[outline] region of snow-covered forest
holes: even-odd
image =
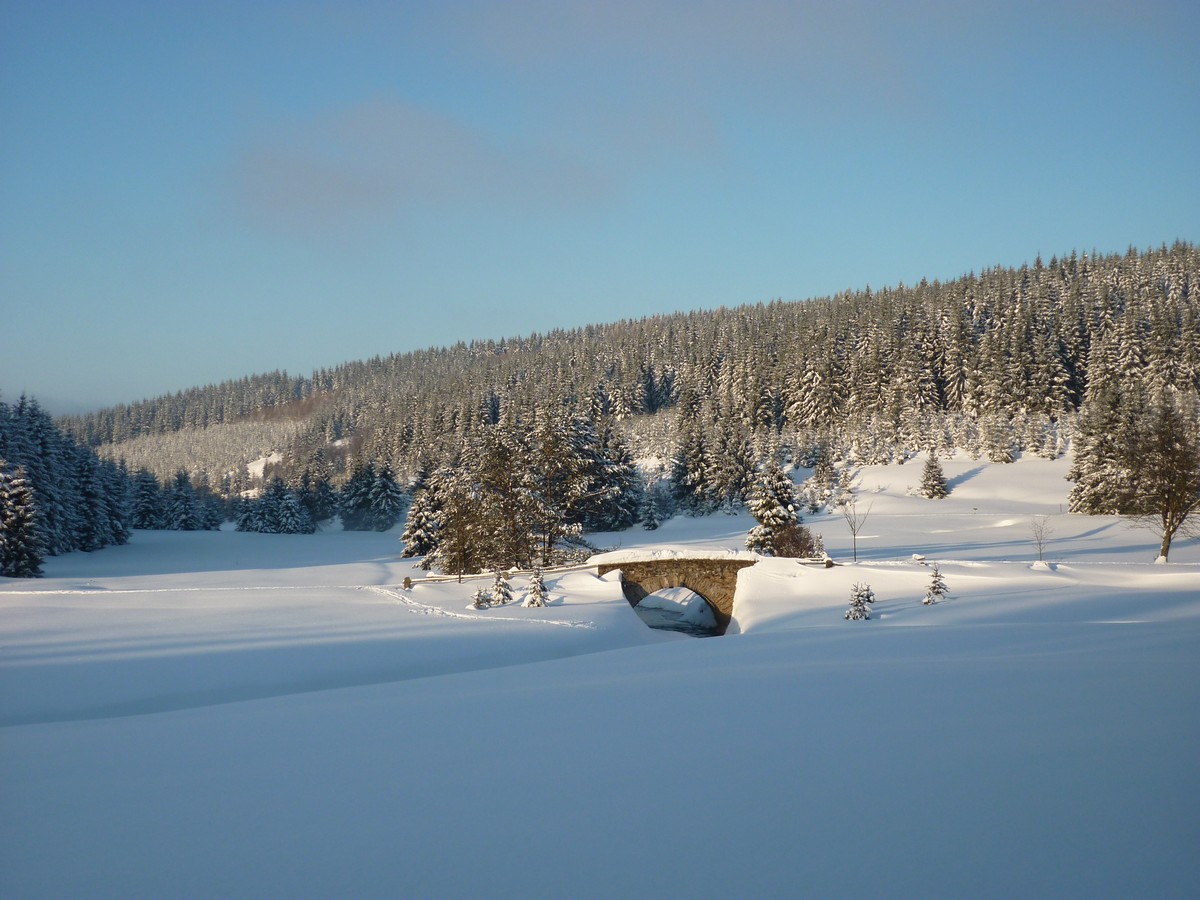
[[[1019,449],[1052,456],[1066,446],[1075,414],[1097,393],[1097,379],[1118,383],[1131,405],[1171,384],[1185,390],[1200,386],[1200,252],[1190,243],[1118,255],[1074,254],[1017,267],[993,268],[949,281],[846,292],[838,296],[677,314],[387,356],[294,377],[275,372],[60,420],[75,439],[167,478],[182,467],[217,484],[230,472],[238,480],[246,463],[275,449],[285,454],[279,475],[295,479],[320,448],[343,481],[359,460],[389,464],[403,482],[455,459],[469,435],[499,421],[531,421],[540,409],[583,416],[599,427],[614,420],[635,457],[671,457],[682,448],[708,456],[713,469],[780,446],[805,452],[819,446],[859,462],[883,462],[923,448],[956,446],[1001,461]],[[246,423],[285,423],[295,433],[266,435],[248,445]],[[137,437],[182,432],[184,440],[137,444]],[[192,447],[228,448],[200,457]],[[224,434],[235,422],[243,431]]]
[[[1016,268],[995,268],[952,281],[645,319],[373,359],[295,379],[275,372],[52,423],[34,400],[3,408],[0,437],[5,454],[6,540],[12,570],[34,575],[41,556],[123,542],[130,528],[203,529],[233,518],[243,530],[307,534],[336,514],[347,528],[387,529],[410,507],[404,552],[451,572],[552,561],[570,552],[584,532],[656,525],[678,512],[696,515],[751,506],[759,522],[754,548],[771,552],[777,540],[817,553],[820,539],[800,530],[779,490],[780,465],[813,469],[798,499],[813,512],[837,500],[845,468],[960,450],[1004,464],[1023,452],[1054,459],[1073,443],[1071,511],[1139,515],[1161,534],[1163,558],[1194,508],[1200,373],[1200,251],[1182,242],[1169,248],[1101,257],[1075,254]]]
[[[48,414],[33,399],[22,397],[13,407],[0,401],[0,576],[29,577],[40,575],[43,558],[78,550],[90,551],[127,542],[130,534],[130,480],[127,472],[111,461],[98,458],[93,450],[79,445],[56,427]]]

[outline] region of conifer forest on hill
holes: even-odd
[[[1097,377],[1119,382],[1127,393],[1200,386],[1200,251],[1188,243],[1173,246],[1109,257],[1076,253],[1015,268],[994,268],[949,281],[849,292],[833,297],[683,313],[407,353],[346,364],[298,378],[281,373],[253,376],[59,421],[77,440],[170,477],[197,449],[197,429],[216,424],[235,427],[216,440],[242,459],[222,459],[220,450],[190,460],[192,474],[206,473],[215,486],[223,475],[272,449],[285,450],[285,468],[302,469],[312,451],[324,446],[348,478],[345,455],[386,463],[408,477],[455,456],[466,436],[484,425],[527,418],[542,409],[620,421],[636,455],[670,455],[689,430],[702,431],[710,444],[830,445],[836,452],[876,460],[942,441],[999,455],[1007,449],[1047,450],[1063,443],[1059,429],[1084,404]],[[683,411],[684,428],[645,417]],[[188,438],[172,442],[168,435],[186,430]]]
[[[1162,557],[1194,508],[1200,441],[1196,396],[1200,381],[1200,252],[1190,243],[1108,256],[1078,254],[936,282],[844,293],[835,297],[689,312],[389,356],[344,365],[303,378],[273,372],[52,422],[31,398],[0,406],[0,464],[10,530],[8,567],[35,575],[40,556],[125,542],[130,527],[203,529],[232,517],[244,531],[306,532],[337,513],[346,527],[385,531],[408,514],[405,549],[453,571],[550,558],[586,531],[613,531],[639,522],[649,529],[678,512],[694,515],[763,505],[788,463],[823,473],[799,493],[810,509],[832,501],[840,468],[958,450],[1006,463],[1022,452],[1053,458],[1073,448],[1071,511],[1143,516],[1163,535]],[[463,516],[490,519],[489,537],[456,547],[429,542],[456,507]],[[788,541],[815,550],[810,536],[796,533]]]

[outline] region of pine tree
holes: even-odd
[[[492,604],[499,606],[508,605],[513,599],[513,593],[510,583],[502,570],[496,570],[493,586],[491,592]]]
[[[1194,515],[1200,514],[1200,403],[1194,390],[1186,393],[1167,387],[1151,404],[1141,421],[1142,439],[1139,443],[1137,459],[1130,462],[1134,489],[1132,508],[1136,521],[1160,537],[1159,559],[1165,562],[1168,558],[1173,538],[1177,533],[1190,534],[1196,531]]]
[[[658,480],[649,484],[643,491],[639,522],[645,530],[656,530],[662,522],[672,517],[674,513],[674,501],[671,494],[669,482],[665,480]]]
[[[327,472],[320,472],[314,475],[311,469],[305,469],[302,475],[297,495],[315,525],[332,518],[337,512],[337,497]]]
[[[708,444],[697,426],[691,423],[683,427],[678,449],[671,462],[671,478],[673,498],[676,507],[688,516],[700,516],[715,511],[719,504],[712,478],[711,455]]]
[[[626,529],[638,520],[643,500],[643,486],[631,453],[622,439],[609,426],[599,438],[597,450],[586,454],[590,482],[587,496],[581,505],[578,516],[582,525],[589,531],[617,531]]]
[[[927,458],[922,471],[920,490],[921,496],[931,499],[941,499],[946,497],[949,492],[946,477],[938,459],[936,452],[931,451]]]
[[[424,556],[434,551],[438,545],[441,526],[439,518],[439,507],[436,484],[439,479],[435,475],[429,478],[424,488],[418,492],[409,508],[404,531],[401,540],[403,544],[402,557]]]
[[[479,487],[471,478],[469,473],[460,470],[448,470],[438,491],[438,500],[440,505],[437,547],[425,555],[421,565],[425,570],[436,566],[445,573],[458,576],[460,582],[463,575],[479,572],[482,566],[480,551],[481,524],[478,514],[480,495]]]
[[[278,505],[278,532],[282,534],[311,534],[316,531],[316,527],[308,511],[295,493],[286,492]]]
[[[587,433],[582,423],[542,413],[529,437],[533,537],[537,554],[543,564],[555,559],[561,542],[578,536],[581,531],[579,512],[581,502],[590,494],[591,481],[587,456],[590,448],[579,439]]]
[[[541,568],[537,566],[534,570],[530,578],[529,587],[526,597],[522,604],[523,607],[544,607],[547,603],[547,593]]]
[[[857,583],[852,587],[849,608],[845,614],[846,620],[866,620],[870,618],[868,605],[874,603],[875,595],[868,585]]]
[[[201,512],[195,491],[186,472],[182,469],[177,472],[168,497],[165,516],[166,528],[173,530],[199,530],[203,528]]]
[[[74,447],[72,454],[79,502],[75,511],[76,530],[73,542],[74,548],[88,552],[100,549],[108,543],[109,525],[105,503],[103,486],[100,482],[98,462],[95,456],[83,448]]]
[[[947,592],[947,588],[944,578],[941,574],[937,563],[932,563],[931,581],[930,585],[922,602],[926,605],[931,605],[943,599]]]
[[[526,566],[531,562],[540,506],[537,499],[535,476],[529,469],[530,452],[513,424],[505,422],[487,429],[464,451],[462,464],[469,466],[475,471],[479,486],[481,529],[479,553],[490,567]]]
[[[260,532],[273,534],[284,533],[284,509],[288,494],[285,482],[280,476],[275,476],[263,492],[256,502],[258,509],[256,520]]]
[[[1090,514],[1118,514],[1130,511],[1134,501],[1135,488],[1130,460],[1135,453],[1139,430],[1136,424],[1145,405],[1137,385],[1120,385],[1106,381],[1089,386],[1089,394],[1078,418],[1074,443],[1074,462],[1067,476],[1075,484],[1069,495],[1070,512]]]
[[[367,511],[364,517],[364,524],[368,530],[385,531],[396,525],[403,516],[407,500],[402,488],[398,484],[390,466],[385,462],[376,474],[367,496]]]
[[[373,530],[370,518],[371,494],[376,482],[376,473],[372,462],[357,467],[342,489],[339,496],[339,510],[344,530]]]
[[[0,458],[0,575],[19,578],[40,577],[43,556],[38,529],[34,495],[23,469],[19,467],[13,468]]]
[[[491,599],[487,592],[481,587],[477,587],[473,594],[470,607],[477,610],[488,609],[491,605]]]
[[[110,545],[125,545],[131,536],[132,506],[132,481],[124,462],[118,465],[107,459],[100,459],[99,464],[99,473],[109,530],[106,543]]]
[[[774,460],[769,460],[762,465],[750,489],[749,509],[758,524],[750,532],[746,540],[747,549],[767,555],[778,555],[780,537],[791,528],[799,524],[799,517],[795,509],[795,488],[790,478]]]

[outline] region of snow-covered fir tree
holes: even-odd
[[[875,595],[868,585],[857,583],[852,586],[849,607],[844,617],[848,620],[865,620],[870,618],[869,605],[875,603]]]
[[[471,598],[470,607],[477,610],[488,609],[491,605],[491,596],[481,587],[477,587],[473,593]]]
[[[401,539],[403,546],[402,556],[409,557],[424,556],[437,548],[441,526],[439,515],[440,505],[437,500],[438,486],[442,479],[436,472],[426,480],[424,487],[416,493],[408,510],[405,527]]]
[[[670,488],[670,483],[665,479],[656,479],[648,484],[643,491],[641,507],[638,521],[645,530],[656,530],[662,522],[671,518],[674,513],[674,501]]]
[[[278,534],[313,534],[316,530],[316,525],[308,511],[295,493],[287,491],[278,507]]]
[[[37,526],[34,494],[21,467],[12,467],[4,460],[0,458],[0,575],[17,578],[41,577],[43,556]]]
[[[494,576],[494,580],[491,592],[491,598],[494,605],[501,606],[506,605],[513,601],[513,593],[511,585],[505,573],[501,570],[496,570]]]
[[[141,468],[133,475],[132,526],[139,529],[157,529],[162,527],[164,515],[164,496],[162,486],[156,476],[147,469]]]
[[[922,602],[926,605],[931,605],[941,600],[946,596],[947,588],[944,578],[940,571],[938,564],[936,562],[931,565],[931,581]]]
[[[546,607],[548,594],[544,582],[543,572],[540,567],[536,567],[531,575],[527,595],[522,603],[522,607]]]
[[[1139,431],[1137,423],[1144,405],[1144,395],[1135,384],[1118,385],[1115,381],[1107,380],[1090,390],[1077,422],[1074,445],[1075,453],[1072,467],[1067,477],[1075,483],[1068,496],[1070,512],[1092,514],[1119,514],[1130,509],[1135,500],[1134,469],[1133,458],[1136,454]]]
[[[204,521],[200,504],[195,490],[187,473],[181,469],[176,474],[167,496],[164,521],[168,529],[186,531],[204,529]]]
[[[403,516],[407,501],[406,495],[398,483],[389,464],[385,462],[378,470],[367,494],[367,510],[362,520],[366,530],[385,531],[397,524]]]
[[[105,500],[106,489],[102,481],[99,461],[91,451],[81,447],[75,447],[72,452],[80,501],[76,518],[77,525],[74,544],[80,550],[93,551],[112,543],[110,512]]]
[[[22,396],[14,407],[0,401],[0,455],[13,470],[20,470],[22,485],[31,493],[36,553],[39,559],[79,549],[93,550],[127,541],[130,533],[130,479],[127,469],[109,460],[99,460],[94,452],[61,431],[34,399]]]
[[[339,511],[344,529],[349,531],[374,530],[371,514],[371,495],[376,483],[376,469],[371,461],[357,467],[343,486],[339,496]]]
[[[757,524],[749,533],[746,539],[747,549],[766,555],[778,555],[780,537],[798,525],[800,520],[795,507],[795,488],[791,479],[774,460],[770,458],[761,465],[751,486],[748,507]]]
[[[282,478],[275,476],[258,499],[246,501],[241,507],[237,520],[237,530],[274,534],[310,534],[315,532],[316,525],[298,495],[288,489]]]
[[[1148,528],[1160,538],[1158,560],[1167,562],[1174,537],[1178,534],[1191,535],[1200,532],[1197,518],[1200,514],[1200,398],[1195,391],[1182,392],[1168,385],[1152,399],[1141,420],[1143,437],[1138,446],[1139,453],[1132,476],[1136,497],[1131,510],[1137,523]]]
[[[479,485],[464,470],[448,470],[438,489],[439,523],[436,546],[425,555],[421,563],[422,569],[439,568],[445,573],[458,576],[460,581],[463,575],[482,571],[483,559],[481,554],[482,538],[486,536],[478,514],[480,497]]]
[[[943,499],[949,494],[947,480],[936,453],[932,450],[927,457],[922,472],[919,492],[921,496],[931,499]]]
[[[337,495],[332,485],[328,472],[320,471],[315,472],[307,467],[302,473],[294,491],[313,523],[317,524],[327,521],[337,514]]]

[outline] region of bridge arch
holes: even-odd
[[[624,558],[602,561],[603,557],[596,559],[598,574],[602,575],[615,570],[621,571],[623,593],[633,607],[645,597],[662,589],[676,587],[687,588],[701,597],[713,610],[718,623],[718,632],[723,634],[731,621],[737,584],[737,573],[741,569],[754,564],[757,559],[740,556],[690,558],[678,557],[641,560]]]

